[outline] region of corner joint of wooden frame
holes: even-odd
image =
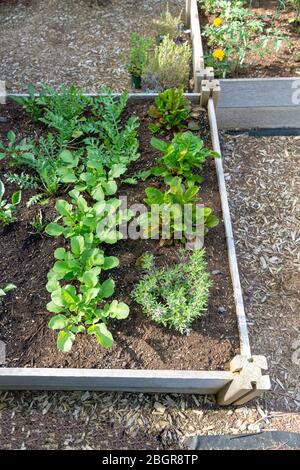
[[[200,101],[200,105],[205,108],[207,107],[209,98],[213,98],[214,103],[216,108],[218,103],[221,87],[220,89],[220,84],[219,80],[213,79],[205,79],[201,81],[201,87],[200,94],[201,92]]]
[[[217,402],[221,405],[242,405],[266,392],[271,389],[271,384],[269,375],[266,375],[262,372],[268,369],[267,361],[264,356],[254,355],[250,357],[240,355],[236,355],[230,364],[230,370],[232,373],[232,381],[220,390],[217,395]]]

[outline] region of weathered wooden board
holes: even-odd
[[[267,129],[270,128],[300,128],[300,106],[292,108],[293,107],[253,108],[217,108],[217,120],[219,129],[240,129],[263,128]]]
[[[63,390],[101,390],[147,392],[165,392],[211,394],[215,394],[232,380],[232,373],[229,371],[189,371],[155,370],[81,369],[38,368],[34,369],[30,368],[0,368],[0,389],[16,389]]]
[[[300,79],[294,78],[259,78],[255,79],[220,79],[221,93],[218,106],[221,108],[264,108],[269,107],[273,108],[280,107],[300,107]]]

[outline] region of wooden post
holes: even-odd
[[[191,25],[191,0],[186,0],[185,18],[185,27],[189,29]]]
[[[209,98],[213,98],[213,101],[216,108],[219,99],[220,91],[220,84],[218,80],[212,79],[214,80],[202,80],[201,85],[201,90],[200,105],[205,108],[207,107]]]
[[[266,370],[268,367],[266,359],[264,356],[255,356],[250,357],[238,355],[230,362],[230,369],[234,377],[231,383],[227,385],[217,393],[217,402],[221,405],[241,405],[257,397],[266,391],[270,390],[271,386],[269,375],[263,375],[261,370]]]

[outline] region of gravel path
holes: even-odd
[[[36,0],[1,0],[0,8],[0,80],[5,80],[8,92],[26,91],[27,85],[30,81],[37,85],[44,83],[57,87],[62,83],[80,85],[90,92],[98,92],[101,85],[105,84],[118,91],[128,88],[129,84],[128,75],[124,68],[124,55],[127,50],[130,33],[136,31],[148,36],[153,29],[153,21],[165,8],[167,0],[100,0],[98,6],[96,0],[48,0],[43,2]],[[181,0],[169,0],[170,11],[178,14],[185,3]]]

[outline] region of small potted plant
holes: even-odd
[[[142,36],[137,33],[132,33],[130,39],[130,46],[129,53],[128,62],[126,66],[127,71],[131,74],[131,84],[132,88],[137,89],[141,89],[141,79],[144,69],[148,62],[148,52],[150,48],[152,43],[152,39],[148,38]]]

